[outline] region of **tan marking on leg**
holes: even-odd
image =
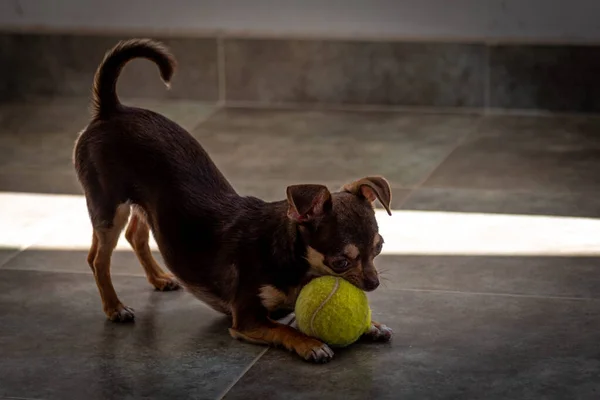
[[[306,360],[321,363],[328,362],[333,357],[334,353],[327,345],[316,339],[312,338],[289,326],[285,325],[269,320],[269,321],[249,329],[238,328],[234,325],[230,330],[231,337],[257,344],[266,344],[274,346],[281,346],[291,351],[293,351]]]
[[[123,305],[119,299],[112,283],[110,272],[111,256],[113,251],[117,244],[121,232],[125,226],[129,217],[130,207],[128,204],[122,204],[117,207],[111,228],[99,228],[94,230],[94,238],[97,238],[97,250],[94,258],[92,262],[92,266],[97,285],[102,301],[104,311],[108,318],[114,321],[132,321],[134,318],[133,310]],[[94,240],[92,245],[91,254],[94,247]]]
[[[144,270],[148,280],[157,290],[166,291],[179,289],[180,285],[172,275],[165,272],[157,263],[152,254],[149,244],[150,231],[148,225],[138,213],[134,212],[131,218],[125,234],[126,238],[132,247],[138,259]]]
[[[94,268],[93,264],[98,250],[98,238],[95,232],[95,230],[92,235],[92,242],[88,255],[87,260],[88,264],[92,270],[94,272]]]

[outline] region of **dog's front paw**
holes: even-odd
[[[296,349],[297,353],[307,361],[318,363],[326,363],[330,361],[333,357],[334,353],[331,348],[327,345],[316,340],[311,340],[303,344],[300,348]]]
[[[268,324],[258,325],[251,329],[239,330],[233,327],[229,331],[233,338],[240,339],[257,344],[265,344],[282,346],[288,350],[294,352],[307,361],[318,363],[327,363],[333,358],[334,354],[330,347],[318,340],[308,336],[289,326],[278,323],[271,322]]]
[[[133,322],[135,318],[134,310],[131,308],[119,303],[116,308],[104,310],[108,318],[108,319],[114,322]]]
[[[386,342],[390,341],[393,335],[393,330],[385,325],[374,322],[372,322],[371,326],[367,332],[365,333],[363,337],[369,340],[376,342]]]
[[[172,275],[168,274],[164,274],[150,280],[150,283],[154,286],[156,290],[163,291],[170,291],[177,290],[181,287],[178,281]]]

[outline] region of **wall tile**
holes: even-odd
[[[595,112],[600,111],[600,63],[600,46],[557,46],[504,45],[490,47],[490,107],[520,109],[535,109],[555,111]]]
[[[0,83],[0,97],[4,100],[42,96],[77,96],[88,95],[92,86],[93,75],[105,53],[119,41],[128,37],[114,36],[59,35],[36,34],[0,34],[0,74],[12,77]],[[119,95],[126,96],[165,98],[180,98],[200,100],[216,100],[218,96],[217,57],[216,39],[190,38],[156,38],[168,45],[178,60],[178,68],[173,81],[172,89],[167,91],[160,79],[156,67],[146,60],[133,60],[124,70],[119,80]]]
[[[225,41],[226,89],[227,101],[255,101],[269,103],[297,102],[302,103],[363,104],[433,106],[453,107],[457,106],[478,107],[483,106],[485,49],[483,45],[460,44],[360,42],[331,41],[230,39]]]

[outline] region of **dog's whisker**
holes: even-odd
[[[378,277],[387,277],[389,276],[388,271],[380,271],[378,275],[380,276]]]

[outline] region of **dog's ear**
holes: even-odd
[[[389,215],[391,215],[391,203],[392,195],[390,186],[386,179],[382,177],[366,177],[346,185],[341,189],[366,199],[372,203],[377,199],[383,206]]]
[[[295,185],[287,187],[288,217],[294,221],[300,223],[308,222],[321,217],[331,210],[332,206],[331,194],[326,186],[320,185],[306,184],[304,185]]]

